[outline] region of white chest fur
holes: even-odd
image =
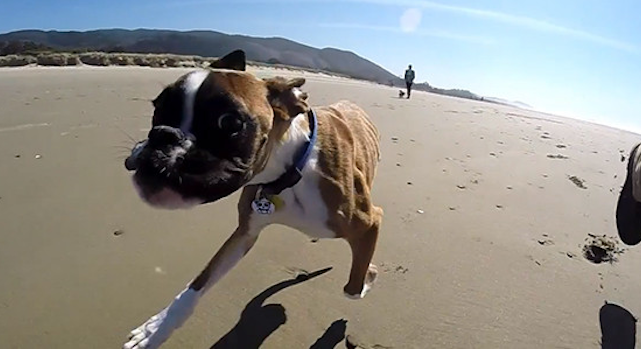
[[[271,224],[281,224],[300,231],[313,238],[333,238],[337,235],[327,227],[328,217],[328,211],[320,191],[320,176],[318,166],[318,149],[316,146],[311,153],[308,161],[304,169],[302,178],[294,187],[286,189],[277,196],[282,203],[272,214],[266,215],[254,213],[251,218],[251,223],[261,227]],[[280,145],[274,151],[265,169],[252,180],[251,184],[267,183],[276,179],[286,171],[287,167],[291,165],[293,158],[297,152],[309,138],[306,128],[300,127],[305,115],[299,115],[291,125],[287,141]]]
[[[316,154],[313,154],[303,173],[303,177],[297,185],[291,188],[285,190],[278,196],[284,203],[274,213],[266,218],[277,224],[282,224],[298,230],[313,238],[333,238],[337,235],[327,227],[328,217],[328,211],[321,195],[319,183],[320,178],[317,168],[317,159]],[[317,153],[316,149],[313,153]]]

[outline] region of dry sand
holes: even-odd
[[[387,211],[375,260],[382,273],[373,291],[363,301],[350,301],[341,294],[349,269],[349,248],[342,240],[312,243],[301,234],[279,226],[267,229],[253,251],[203,299],[194,315],[167,343],[165,348],[215,348],[241,340],[227,347],[254,348],[265,339],[261,348],[334,348],[346,324],[346,334],[365,348],[599,348],[599,310],[607,299],[641,315],[641,248],[626,249],[615,263],[591,264],[580,255],[588,234],[616,236],[614,214],[617,195],[624,178],[625,165],[620,158],[641,136],[597,125],[501,106],[416,92],[411,100],[398,99],[396,89],[306,73],[312,104],[323,104],[349,97],[371,114],[382,133],[383,158],[375,187],[375,201]],[[136,197],[122,163],[132,138],[143,138],[150,123],[151,98],[187,69],[115,68],[80,68],[21,68],[0,70],[0,309],[0,336],[3,348],[117,348],[123,343],[128,332],[166,305],[201,268],[234,228],[236,196],[189,211],[161,211],[149,208]],[[332,266],[334,270],[297,285],[287,281],[300,269],[313,271]]]

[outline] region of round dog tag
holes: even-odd
[[[275,210],[275,205],[271,201],[266,198],[262,197],[264,198],[255,199],[252,203],[252,207],[253,211],[259,214],[266,215],[272,214]]]

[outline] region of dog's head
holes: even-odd
[[[244,51],[237,50],[212,63],[210,69],[188,73],[166,87],[153,101],[154,109],[151,128],[146,139],[138,142],[125,162],[125,168],[134,172],[133,179],[135,187],[143,200],[155,207],[170,208],[184,208],[220,199],[229,195],[245,185],[264,168],[275,140],[280,136],[293,117],[308,110],[307,95],[299,90],[306,80],[277,78],[262,80],[245,71],[246,64]]]

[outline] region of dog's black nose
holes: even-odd
[[[184,134],[180,129],[168,126],[160,125],[162,126],[156,126],[151,129],[148,135],[148,141],[154,145],[173,145],[179,143],[184,138]]]
[[[137,169],[137,159],[135,159],[132,155],[125,160],[125,168],[129,171],[133,171]]]

